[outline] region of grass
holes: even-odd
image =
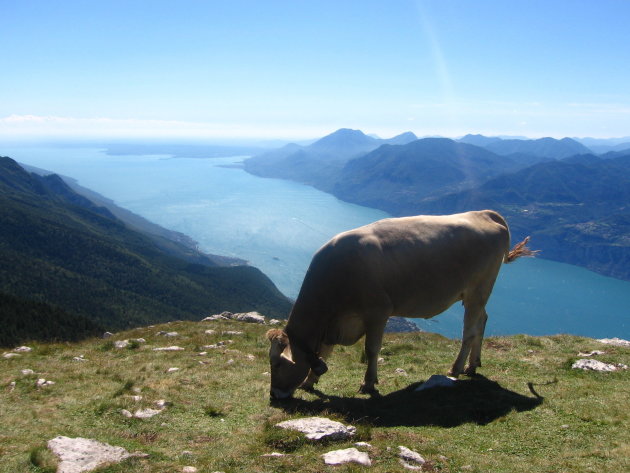
[[[397,459],[398,445],[408,446],[429,460],[425,471],[456,472],[614,472],[630,470],[630,413],[627,408],[630,372],[598,373],[573,370],[569,367],[580,351],[605,350],[600,361],[630,364],[630,349],[603,345],[591,339],[569,336],[535,337],[528,336],[492,337],[484,341],[483,365],[477,378],[463,378],[459,386],[415,392],[413,388],[433,374],[445,374],[458,351],[458,342],[431,333],[389,334],[385,338],[379,370],[381,398],[372,398],[356,394],[366,365],[361,364],[361,346],[337,347],[329,361],[329,369],[313,392],[298,391],[295,399],[284,403],[269,404],[268,343],[264,336],[267,327],[230,321],[212,322],[180,322],[133,330],[115,335],[114,340],[144,338],[148,343],[117,350],[110,340],[95,339],[73,344],[29,344],[34,350],[12,359],[0,358],[0,438],[0,472],[54,472],[56,460],[45,447],[47,441],[59,435],[90,438],[150,455],[103,468],[98,472],[180,472],[185,465],[196,466],[200,472],[280,472],[365,471],[357,465],[327,467],[320,456],[330,450],[349,447],[359,440],[370,442],[373,472],[404,471]],[[318,414],[357,426],[356,440],[315,444],[292,432],[277,429],[273,426],[284,419]],[[159,414],[149,419],[125,418],[120,411],[156,407],[155,401],[163,399],[172,403]],[[155,352],[152,348],[173,345],[184,347],[185,351]],[[233,342],[212,350],[201,348],[232,337]],[[156,335],[159,330],[177,331],[179,336],[172,339]],[[36,388],[37,378],[55,381],[54,385]],[[288,455],[274,458],[260,456],[275,451]],[[244,335],[220,335],[227,330],[245,331]],[[31,368],[36,374],[22,375],[21,369]],[[217,331],[211,336],[203,332],[210,327]],[[395,372],[397,367],[405,370],[406,375]],[[86,361],[74,360],[81,354]]]

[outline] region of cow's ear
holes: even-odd
[[[322,375],[328,371],[328,369],[327,365],[322,358],[318,358],[316,362],[311,366],[312,371],[318,376]]]
[[[269,341],[271,342],[270,355],[273,358],[279,358],[282,354],[285,349],[288,345],[288,337],[285,332],[279,329],[273,329],[268,331],[266,335]]]

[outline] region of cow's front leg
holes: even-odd
[[[478,321],[476,333],[472,343],[468,364],[463,373],[469,376],[475,376],[477,367],[481,367],[481,353],[483,337],[488,316],[484,308],[481,312],[480,320]]]
[[[374,395],[379,395],[378,391],[374,386],[378,384],[377,367],[378,357],[382,344],[383,334],[386,321],[383,324],[379,326],[367,331],[365,341],[365,350],[367,361],[367,367],[363,383],[359,389],[359,393]]]
[[[313,391],[314,385],[318,382],[320,377],[315,374],[313,370],[309,370],[309,374],[305,380],[299,387],[307,391]],[[333,349],[333,345],[322,345],[320,351],[319,356],[325,360],[326,360],[331,353]]]

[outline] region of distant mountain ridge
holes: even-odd
[[[400,145],[381,143],[377,148],[344,160],[343,165],[330,166],[315,155],[308,156],[308,166],[296,173],[296,163],[286,159],[270,159],[274,152],[247,160],[245,170],[260,175],[296,180],[333,194],[342,200],[384,210],[396,216],[426,213],[449,213],[482,208],[495,208],[506,215],[517,239],[531,234],[543,257],[586,267],[602,274],[630,280],[630,228],[628,210],[630,179],[626,165],[628,152],[613,152],[597,157],[584,145],[570,138],[561,139],[545,138],[533,140],[491,138],[480,135],[467,135],[458,141],[442,138],[423,138]],[[287,151],[286,157],[305,150],[295,148]],[[336,140],[350,135],[346,133],[335,132]]]
[[[92,325],[115,330],[164,321],[182,319],[195,319],[209,312],[259,310],[278,317],[286,316],[290,308],[290,301],[281,294],[269,279],[256,268],[245,266],[224,267],[192,263],[165,251],[152,239],[129,228],[106,209],[75,193],[57,175],[43,177],[27,172],[10,158],[0,157],[0,293],[29,305],[40,303],[60,310],[58,317],[65,317],[62,313],[91,320]],[[3,318],[16,316],[18,312],[1,312]],[[17,302],[12,306],[19,307],[21,303]]]

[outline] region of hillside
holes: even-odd
[[[298,391],[293,402],[269,404],[268,345],[264,335],[269,326],[228,321],[208,322],[178,322],[119,333],[107,340],[93,339],[73,344],[30,344],[31,352],[14,352],[14,358],[0,358],[0,422],[11,430],[0,438],[0,472],[53,472],[57,461],[45,445],[56,436],[89,438],[147,455],[101,469],[109,473],[139,471],[167,473],[187,471],[240,473],[366,471],[377,473],[406,471],[398,461],[399,444],[419,453],[427,460],[422,471],[451,473],[460,472],[584,472],[615,473],[628,470],[630,436],[627,403],[628,370],[600,373],[570,368],[577,358],[596,359],[603,362],[630,364],[630,348],[605,345],[592,339],[563,335],[539,337],[492,337],[484,341],[482,370],[477,378],[462,377],[455,387],[413,391],[433,374],[445,374],[457,353],[459,342],[429,333],[385,334],[379,369],[381,399],[355,394],[364,373],[360,346],[336,347],[329,360],[330,370],[321,379],[316,392]],[[319,443],[307,442],[299,435],[273,427],[280,421],[320,415],[358,427],[354,439]],[[371,468],[325,466],[321,455],[332,450],[350,448],[360,440],[371,446],[356,447],[370,455]],[[154,351],[167,346],[181,347],[180,351]],[[116,348],[116,341],[130,340],[125,348]],[[262,456],[277,451],[285,456]],[[588,356],[594,349],[605,353]],[[154,417],[132,417],[138,413]]]
[[[206,312],[226,308],[242,312],[258,308],[276,316],[286,316],[291,304],[264,274],[255,268],[246,266],[223,267],[195,264],[167,253],[150,238],[130,229],[108,211],[74,192],[57,176],[40,176],[28,173],[9,158],[0,158],[0,292],[23,300],[48,304],[74,316],[85,317],[100,326],[112,330],[176,319],[193,319]]]
[[[504,155],[509,155],[519,153],[527,154],[545,158],[560,159],[575,155],[591,153],[590,149],[578,142],[570,138],[564,138],[559,140],[552,138],[541,138],[534,140],[528,140],[508,139],[489,142],[483,145],[487,149],[497,154]]]
[[[554,260],[579,265],[604,274],[622,279],[630,280],[630,184],[630,154],[616,158],[601,159],[591,155],[575,157],[564,160],[541,163],[514,173],[497,177],[476,188],[443,196],[424,199],[416,208],[419,213],[450,213],[481,208],[492,208],[502,213],[508,220],[515,240],[530,234],[543,257]]]

